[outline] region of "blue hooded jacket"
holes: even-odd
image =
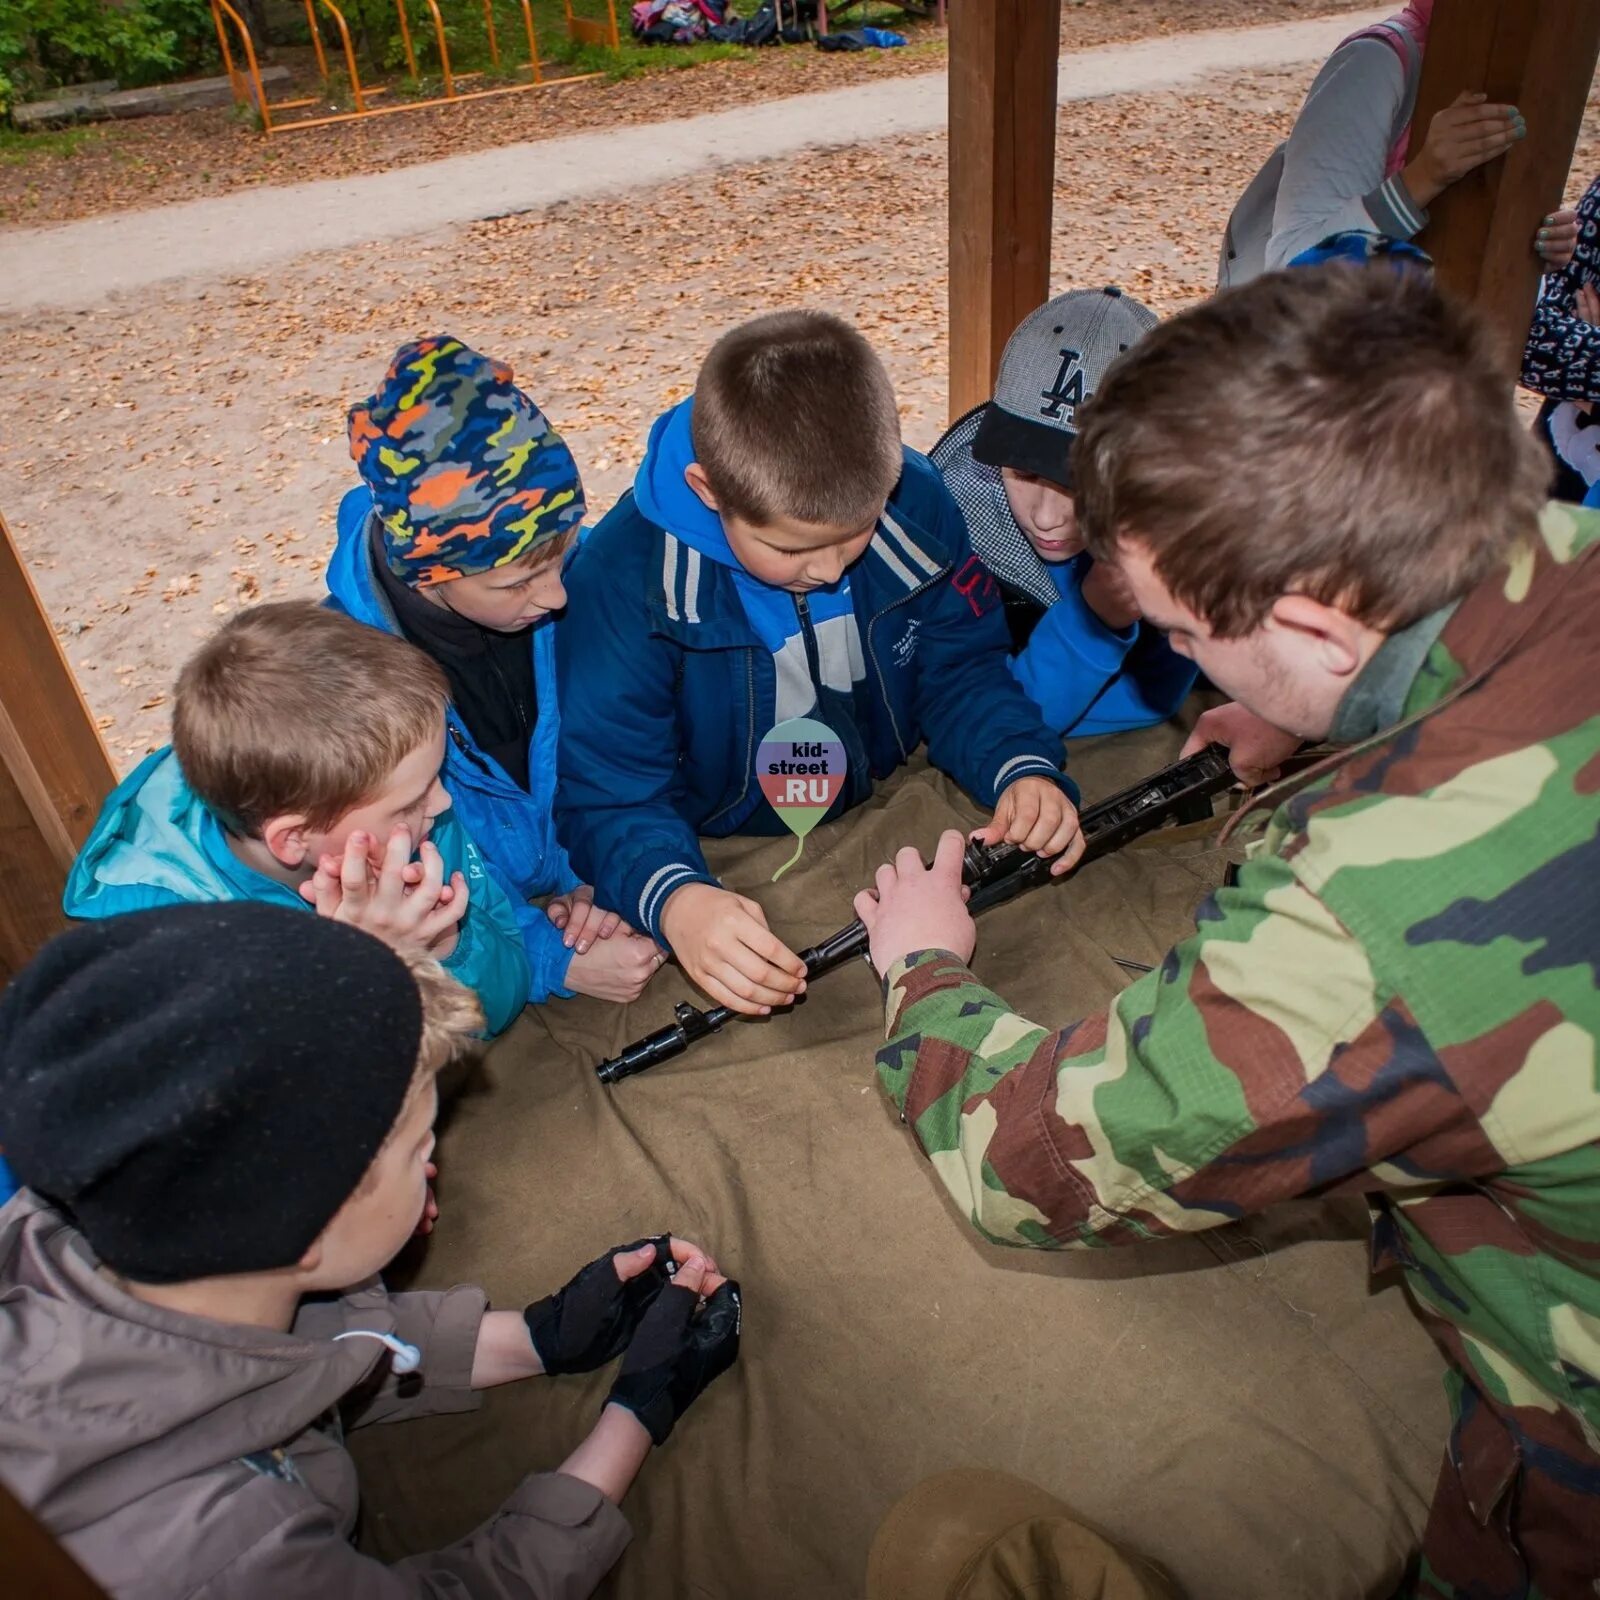
[[[492,757],[480,748],[453,707],[447,707],[447,744],[441,778],[452,799],[454,812],[511,901],[532,972],[526,999],[535,1004],[572,994],[564,985],[573,952],[563,944],[563,933],[530,900],[536,896],[565,893],[581,883],[555,835],[553,816],[559,714],[555,657],[556,620],[536,625],[531,634],[538,712],[529,747],[529,790],[523,790]],[[345,494],[337,514],[337,545],[326,576],[332,605],[363,623],[398,636],[400,627],[373,571],[368,527],[373,501],[364,485]]]
[[[248,867],[230,851],[221,824],[189,785],[170,746],[149,756],[110,794],[68,878],[62,904],[68,916],[80,919],[104,918],[178,903],[247,900],[279,904],[316,914],[295,890]],[[470,899],[453,953],[441,964],[455,979],[478,993],[490,1035],[505,1030],[525,1004],[527,966],[511,907],[451,810],[436,818],[429,836],[442,857],[447,876],[459,870],[466,877]]]
[[[780,830],[778,819],[763,804],[755,767],[756,746],[776,721],[777,675],[772,646],[782,606],[798,616],[794,595],[762,585],[708,549],[707,511],[670,462],[671,413],[657,422],[635,484],[589,536],[567,571],[568,619],[556,636],[563,708],[556,821],[577,869],[596,885],[597,898],[663,943],[659,914],[671,893],[690,882],[714,883],[696,836]],[[902,474],[864,554],[835,589],[848,594],[861,642],[865,674],[851,695],[817,696],[850,753],[853,773],[882,779],[907,760],[926,737],[930,759],[985,806],[1021,776],[1046,776],[1077,794],[1061,772],[1061,744],[1007,670],[1008,637],[996,585],[970,550],[960,512],[930,462],[908,449]]]
[[[1043,613],[1024,647],[1011,659],[1011,671],[1051,725],[1074,738],[1149,726],[1175,715],[1195,683],[1198,668],[1172,650],[1158,630],[1140,620],[1120,632],[1106,625],[1083,598],[1082,581],[1090,562],[1082,556],[1069,561],[1044,566],[1059,599]]]

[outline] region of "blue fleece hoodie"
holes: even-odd
[[[1091,561],[1086,555],[1064,562],[1043,564],[1059,598],[1042,614],[1027,642],[1011,661],[1012,672],[1051,726],[1074,738],[1148,726],[1174,715],[1193,686],[1198,672],[1193,663],[1177,655],[1158,631],[1140,620],[1120,632],[1105,624],[1083,598],[1082,583]]]
[[[109,796],[70,874],[62,902],[68,916],[80,919],[104,918],[176,903],[249,900],[285,905],[315,915],[297,891],[248,867],[234,855],[215,816],[189,785],[170,746],[147,757]],[[527,984],[527,966],[511,907],[450,810],[437,817],[429,837],[441,854],[447,876],[459,870],[467,879],[470,902],[453,953],[442,965],[451,975],[478,994],[491,1035],[506,1029],[524,1006]]]
[[[530,633],[538,711],[529,749],[529,788],[525,791],[479,746],[453,707],[447,708],[448,739],[441,777],[457,817],[511,901],[531,968],[527,999],[534,1004],[573,992],[564,986],[572,951],[564,946],[563,935],[541,909],[529,903],[534,897],[568,892],[580,882],[555,835],[553,816],[559,714],[554,640],[560,619],[547,619]],[[326,576],[332,605],[361,622],[399,636],[401,629],[373,571],[368,526],[372,508],[371,493],[363,485],[346,493],[338,509],[338,542]]]
[[[794,595],[760,584],[721,555],[727,544],[706,525],[706,510],[682,482],[673,416],[658,423],[636,485],[592,532],[567,571],[568,617],[556,636],[563,709],[556,819],[577,870],[595,882],[597,897],[661,941],[660,912],[673,891],[691,882],[714,883],[696,836],[779,829],[754,773],[756,745],[778,719],[783,655],[794,616],[822,719],[844,739],[860,797],[928,740],[929,758],[985,806],[1021,776],[1048,776],[1075,793],[1060,771],[1061,745],[1006,668],[1008,637],[996,587],[970,550],[959,510],[926,458],[907,450],[904,469],[867,549],[835,591],[849,598],[829,619],[845,645],[825,660],[815,617],[803,617]]]
[[[635,477],[634,494],[639,510],[648,520],[671,530],[686,544],[728,569],[750,626],[776,658],[791,640],[802,638],[802,623],[791,593],[763,582],[746,571],[730,547],[720,515],[704,504],[687,483],[684,470],[693,463],[692,396],[656,420],[650,432],[646,455]],[[849,572],[835,584],[809,592],[806,599],[812,621],[819,625],[832,618],[852,615]]]

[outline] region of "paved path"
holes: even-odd
[[[359,177],[276,187],[0,235],[0,311],[82,307],[162,281],[256,271],[311,252],[417,235],[453,224],[677,180],[719,166],[780,157],[808,148],[840,147],[941,129],[947,122],[947,75],[941,72],[789,98],[662,124],[624,127],[494,149]],[[1217,74],[1291,66],[1323,58],[1343,36],[1388,12],[1380,9],[1249,29],[1191,33],[1073,52],[1060,58],[1059,103],[1183,87]]]

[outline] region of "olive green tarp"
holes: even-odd
[[[475,1072],[448,1112],[439,1147],[441,1223],[413,1272],[422,1287],[475,1281],[508,1308],[547,1292],[608,1246],[667,1228],[705,1244],[745,1289],[743,1355],[653,1455],[625,1504],[636,1540],[600,1593],[623,1600],[846,1600],[859,1595],[870,1538],[890,1505],[922,1477],[960,1464],[1003,1468],[1046,1487],[1110,1533],[1163,1561],[1196,1600],[1339,1600],[1390,1593],[1421,1527],[1445,1438],[1440,1362],[1397,1288],[1368,1286],[1362,1207],[1304,1202],[1208,1235],[1114,1251],[1022,1252],[981,1243],[958,1215],[875,1082],[871,1059],[883,1036],[879,985],[863,963],[827,976],[794,1014],[730,1027],[677,1061],[607,1090],[592,1077],[594,1062],[666,1021],[688,985],[670,968],[628,1009],[578,999],[530,1009]],[[1059,1026],[1105,1005],[1130,978],[1113,958],[1157,963],[1226,865],[1213,839],[1139,845],[983,917],[975,969],[1026,1016]],[[555,1467],[596,1416],[610,1376],[522,1382],[490,1394],[480,1411],[356,1435],[365,1495],[364,1547],[390,1558],[458,1537],[489,1515],[525,1472]],[[949,782],[919,763],[883,786],[869,805],[812,835],[799,865],[771,884],[792,839],[715,841],[709,859],[728,885],[761,899],[778,934],[798,949],[849,921],[851,896],[894,849],[983,819]],[[1167,728],[1075,746],[1071,766],[1090,802],[1173,759],[1181,733]]]

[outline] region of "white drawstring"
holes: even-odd
[[[393,1353],[393,1369],[395,1373],[403,1375],[417,1370],[421,1364],[421,1353],[418,1348],[400,1339],[397,1335],[370,1330],[352,1330],[334,1336],[335,1342],[349,1338],[366,1337],[376,1339]]]

